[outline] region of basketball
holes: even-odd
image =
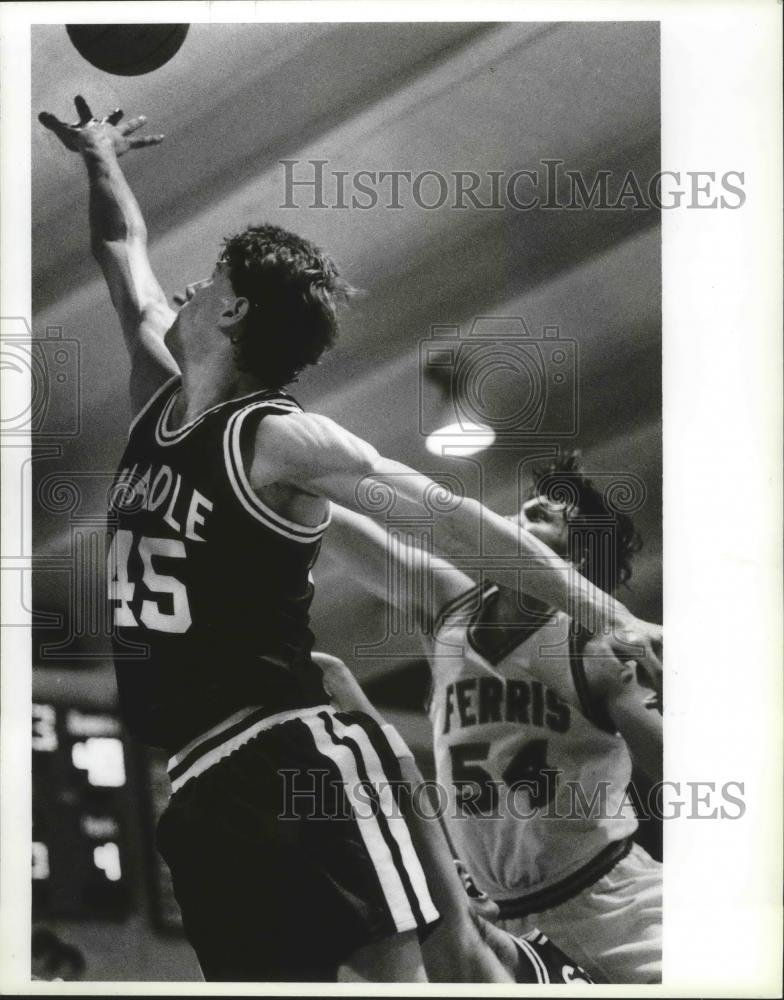
[[[120,76],[135,76],[152,72],[166,63],[177,53],[184,41],[189,28],[189,24],[80,24],[66,26],[66,30],[71,41],[83,58],[100,70]]]

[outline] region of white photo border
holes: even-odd
[[[87,21],[584,21],[661,21],[662,81],[662,169],[684,171],[743,171],[746,201],[738,211],[663,210],[664,500],[664,568],[666,645],[665,776],[677,781],[743,781],[746,810],[741,819],[709,822],[685,818],[664,823],[664,975],[661,987],[601,987],[605,996],[779,996],[781,987],[782,892],[782,592],[781,462],[782,448],[782,191],[781,4],[771,0],[733,2],[517,2],[453,3],[446,0],[215,2],[207,3],[5,3],[0,13],[2,32],[2,259],[0,316],[30,316],[30,24]],[[31,995],[238,995],[476,995],[477,987],[325,986],[302,984],[31,983],[29,979],[30,827],[30,639],[26,629],[2,629],[0,939],[0,991]],[[29,593],[29,574],[15,572],[14,556],[29,551],[29,541],[14,538],[21,496],[13,489],[3,491],[3,606],[19,602],[19,577]],[[6,483],[18,475],[23,449],[2,447]],[[529,995],[575,995],[575,987],[525,987]],[[486,987],[486,995],[519,995],[520,988]]]

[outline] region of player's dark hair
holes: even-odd
[[[276,388],[292,383],[305,367],[316,364],[325,350],[334,345],[338,332],[337,308],[355,291],[340,277],[333,261],[312,243],[276,225],[261,224],[225,239],[221,260],[228,264],[230,281],[237,296],[248,298],[250,305],[246,332],[239,345],[238,367],[254,375],[270,388]]]
[[[579,451],[571,451],[547,465],[539,466],[533,469],[534,488],[532,496],[544,496],[556,503],[567,503],[570,541],[570,557],[582,574],[603,591],[611,593],[619,586],[628,582],[632,575],[632,559],[642,546],[642,540],[630,516],[614,505],[612,489],[601,490],[583,473]],[[607,544],[607,522],[613,522],[612,545]]]

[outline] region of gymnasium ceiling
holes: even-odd
[[[272,220],[317,241],[334,256],[351,282],[365,292],[346,316],[340,345],[295,390],[304,405],[332,416],[391,456],[428,471],[460,473],[460,461],[429,456],[419,427],[420,345],[434,325],[458,325],[467,333],[475,316],[521,316],[535,337],[543,326],[559,326],[561,338],[577,341],[580,369],[578,443],[591,468],[632,472],[644,480],[648,496],[638,518],[646,543],[627,602],[642,615],[661,615],[660,296],[660,232],[656,213],[644,211],[546,211],[422,209],[406,198],[404,209],[309,209],[307,196],[296,196],[301,207],[284,209],[283,159],[329,161],[325,170],[504,171],[539,168],[541,159],[556,158],[591,175],[600,169],[647,178],[659,168],[659,26],[647,23],[429,24],[194,25],[178,57],[151,76],[114,78],[83,63],[60,26],[38,26],[33,33],[32,113],[45,109],[70,120],[72,94],[83,93],[97,114],[121,106],[128,114],[146,113],[150,131],[166,133],[165,145],[130,155],[122,161],[149,223],[152,264],[169,295],[210,271],[221,238],[252,220]],[[33,305],[36,336],[52,325],[81,344],[81,431],[55,460],[38,460],[37,479],[66,470],[81,473],[85,510],[100,508],[101,474],[112,472],[128,427],[127,366],[111,305],[88,251],[85,186],[80,165],[35,123],[33,127]],[[348,657],[364,676],[387,672],[395,662],[356,659],[352,643],[373,641],[383,627],[383,609],[344,581],[327,578],[313,609],[319,645]],[[502,511],[516,506],[516,465],[527,449],[492,449],[483,456],[486,500]],[[57,559],[72,545],[70,523],[61,513],[39,510],[36,525],[37,550]],[[38,582],[38,607],[58,611],[68,600],[65,586],[53,575]],[[426,380],[421,388],[430,411],[447,419],[450,406],[436,385]],[[520,388],[498,383],[501,410]]]

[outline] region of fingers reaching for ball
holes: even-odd
[[[156,145],[160,144],[164,139],[164,135],[161,134],[155,135],[131,138],[128,142],[128,148],[133,149]]]
[[[124,135],[128,135],[137,130],[145,124],[147,120],[146,115],[139,115],[128,120],[118,127]]]
[[[63,145],[68,149],[75,152],[80,150],[79,135],[83,130],[83,126],[74,126],[68,125],[61,121],[55,116],[49,112],[41,112],[38,117],[39,122],[50,131],[54,133]]]
[[[83,126],[93,119],[94,117],[90,108],[83,96],[77,95],[74,99],[76,110],[79,117],[78,126]]]
[[[146,124],[147,120],[146,115],[140,115],[130,119],[118,127],[124,136],[130,135]],[[135,137],[129,140],[129,148],[139,148],[152,145],[156,145],[162,142],[164,138],[163,134],[150,135],[152,136]]]
[[[43,126],[54,133],[66,148],[75,152],[85,153],[89,150],[113,151],[116,156],[120,156],[129,150],[158,145],[165,139],[162,134],[139,136],[133,135],[148,121],[145,115],[139,115],[122,122],[124,113],[119,107],[100,120],[94,116],[90,107],[84,97],[77,95],[74,102],[79,119],[75,124],[66,124],[49,112],[41,112],[38,117]]]
[[[39,122],[45,127],[56,134],[60,135],[67,126],[49,112],[44,111],[39,113],[38,118]]]

